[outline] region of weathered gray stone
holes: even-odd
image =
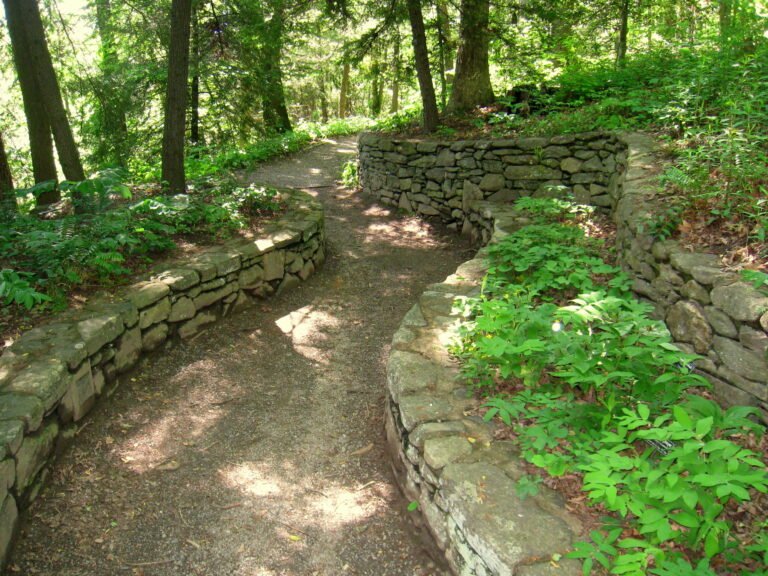
[[[569,148],[562,146],[555,145],[551,145],[544,148],[543,153],[543,158],[555,158],[560,159],[568,156],[572,153]]]
[[[486,174],[481,180],[479,185],[480,189],[486,191],[490,192],[494,192],[499,190],[503,188],[505,184],[505,178],[500,174]]]
[[[185,296],[181,296],[172,306],[168,318],[168,322],[177,322],[194,317],[196,310],[194,302],[189,298]]]
[[[768,312],[767,312],[761,316],[760,321],[759,320],[760,325],[764,331],[768,332]]]
[[[32,483],[37,475],[46,463],[53,450],[59,431],[59,425],[54,419],[36,434],[25,437],[16,455],[16,479],[15,483],[18,493],[22,494]]]
[[[736,341],[727,338],[716,336],[714,339],[714,348],[720,358],[727,368],[748,379],[763,382],[768,382],[768,366],[764,358],[762,358]]]
[[[195,270],[184,268],[174,268],[176,269],[165,270],[152,279],[166,284],[169,288],[175,292],[184,291],[196,285],[200,282],[200,276]]]
[[[276,294],[278,295],[291,290],[299,286],[301,283],[300,279],[294,274],[285,274],[277,289]]]
[[[203,283],[195,289],[193,298],[195,298],[201,293],[205,291],[210,291],[215,290],[227,284],[227,281],[225,277],[218,277]]]
[[[409,443],[420,450],[422,450],[426,439],[459,435],[464,433],[465,429],[461,421],[450,421],[448,422],[430,422],[417,426],[408,436]]]
[[[258,265],[254,265],[240,271],[238,281],[239,286],[243,288],[248,289],[254,286],[264,279],[264,271],[262,267]]]
[[[116,347],[116,352],[114,361],[117,372],[123,372],[128,370],[134,366],[140,357],[141,351],[141,331],[138,326],[126,331],[121,337]]]
[[[395,402],[399,402],[402,396],[415,394],[450,390],[453,386],[453,375],[444,367],[420,355],[410,352],[394,350],[390,355],[387,369],[389,389]]]
[[[508,575],[517,574],[519,568],[526,564],[530,558],[550,558],[555,554],[563,554],[569,550],[573,542],[575,535],[564,520],[545,511],[545,506],[533,505],[517,496],[515,483],[497,467],[489,464],[477,463],[473,464],[449,464],[444,468],[440,479],[442,496],[449,514],[473,551],[487,566],[490,574]]]
[[[566,158],[561,161],[560,166],[561,171],[569,174],[573,174],[578,173],[582,165],[582,161],[576,158]]]
[[[504,171],[505,177],[511,180],[539,180],[560,179],[563,173],[558,170],[542,166],[507,166]]]
[[[472,453],[472,446],[465,436],[449,436],[445,437],[437,437],[427,438],[424,443],[424,458],[427,464],[434,470],[439,470],[443,468],[448,464],[458,461]]]
[[[302,268],[298,273],[299,278],[302,280],[307,280],[315,271],[315,264],[310,260],[305,262]]]
[[[483,199],[483,192],[479,187],[468,180],[465,180],[463,186],[462,205],[462,209],[465,213],[469,212],[476,202]]]
[[[12,488],[15,482],[16,472],[16,467],[15,460],[10,457],[0,461],[0,492],[4,496],[7,491]]]
[[[752,286],[741,282],[739,282],[726,286],[720,286],[713,289],[711,295],[713,304],[734,319],[747,322],[757,322],[768,309],[768,298]]]
[[[676,269],[686,274],[691,275],[692,271],[695,267],[704,267],[715,268],[719,266],[720,260],[718,256],[711,254],[680,252],[675,252],[670,255],[670,262]]]
[[[706,306],[704,309],[704,313],[709,323],[717,334],[730,338],[736,338],[738,334],[737,328],[729,316],[720,310],[712,306]]]
[[[515,143],[513,145],[522,150],[526,151],[539,149],[543,149],[548,143],[546,138],[536,137],[528,137],[524,138],[520,138],[511,142]]]
[[[453,166],[455,163],[455,154],[448,149],[444,149],[437,154],[435,165],[438,166]]]
[[[763,330],[757,330],[745,325],[741,325],[739,331],[739,340],[743,346],[763,356],[764,357],[768,348],[768,336]]]
[[[693,266],[691,269],[691,274],[696,281],[706,286],[725,286],[733,283],[738,280],[738,276],[732,273],[721,270],[720,268],[707,266]]]
[[[710,303],[711,301],[709,293],[703,286],[694,280],[689,280],[680,288],[680,292],[683,297],[699,302],[701,304],[706,305]]]
[[[7,559],[16,529],[16,525],[18,520],[18,510],[16,502],[14,498],[11,494],[7,494],[0,507],[0,559]]]
[[[157,324],[142,333],[142,349],[148,352],[156,349],[165,342],[168,336],[169,330],[168,324],[164,323]]]
[[[32,432],[38,429],[43,419],[45,413],[43,404],[40,399],[34,396],[30,396],[17,394],[4,394],[0,396],[0,420],[3,424],[9,420],[23,423],[25,429]],[[4,449],[0,448],[0,458],[6,455],[1,453]],[[4,437],[0,431],[0,438]]]
[[[275,250],[264,255],[263,265],[264,267],[264,280],[269,281],[282,278],[284,274],[285,253],[279,250]]]
[[[180,325],[178,333],[181,339],[186,339],[195,335],[205,326],[216,321],[217,315],[212,312],[206,310],[199,313],[192,319]]]
[[[7,421],[0,421],[0,453],[4,457],[16,454],[22,443],[24,435],[24,430],[25,426],[23,422],[19,420],[9,420]]]
[[[68,386],[67,369],[65,364],[57,359],[49,358],[49,359],[36,361],[20,372],[16,376],[6,387],[3,392],[35,396],[42,402],[44,411],[48,413],[62,397],[66,391]]]
[[[193,299],[196,310],[199,311],[223,299],[227,296],[238,290],[238,287],[236,283],[229,283],[218,289],[202,293]]]
[[[463,411],[469,402],[458,399],[447,397],[440,397],[433,394],[416,394],[402,397],[400,401],[401,418],[405,429],[410,431],[419,424],[427,422],[435,422],[458,419],[463,415]]]
[[[123,332],[124,324],[118,315],[109,314],[96,316],[79,321],[77,325],[78,331],[86,345],[88,355],[93,355],[106,344],[115,340]]]
[[[168,319],[171,309],[170,299],[166,297],[160,300],[152,306],[143,310],[141,310],[139,320],[139,327],[143,330],[157,323]]]
[[[148,282],[143,282],[135,284],[129,288],[128,299],[140,310],[153,304],[170,293],[170,286],[163,281],[152,281]]]
[[[716,371],[717,376],[729,383],[748,393],[755,398],[764,401],[768,400],[768,385],[764,382],[756,382],[742,376],[725,366],[719,366]]]
[[[59,416],[64,424],[68,423],[72,421],[78,421],[84,417],[94,404],[96,393],[93,382],[90,362],[85,362],[77,373],[70,376],[70,384],[58,407]]]

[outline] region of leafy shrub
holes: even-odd
[[[485,419],[497,417],[513,428],[522,456],[551,475],[579,474],[590,502],[615,515],[605,529],[591,532],[591,541],[578,543],[568,557],[582,559],[585,576],[597,564],[614,574],[711,575],[710,560],[735,566],[758,565],[766,553],[765,525],[755,525],[752,548],[741,549],[733,537],[726,511],[768,490],[768,474],[760,456],[736,442],[747,434],[762,434],[762,427],[751,421],[757,411],[747,407],[722,408],[714,402],[692,392],[709,384],[691,371],[698,357],[677,350],[664,324],[649,318],[650,307],[633,299],[626,278],[599,258],[594,243],[587,240],[577,225],[578,219],[563,201],[525,200],[517,206],[526,209],[532,222],[488,248],[489,268],[482,296],[461,303],[467,320],[461,331],[461,342],[452,351],[461,358],[464,377],[487,397]],[[700,558],[693,566],[688,560]]]

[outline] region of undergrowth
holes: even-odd
[[[582,559],[584,575],[601,571],[624,575],[692,576],[763,574],[768,556],[768,531],[759,516],[734,522],[736,511],[768,492],[768,475],[756,442],[764,430],[751,419],[757,412],[751,407],[733,407],[725,410],[702,394],[709,382],[691,371],[698,357],[678,351],[663,323],[649,318],[650,307],[633,299],[626,275],[601,259],[601,243],[586,236],[581,225],[589,220],[589,211],[562,201],[524,199],[517,204],[533,221],[488,248],[490,266],[480,297],[457,303],[466,319],[455,353],[461,360],[464,378],[486,399],[485,419],[498,418],[509,427],[525,460],[555,478],[570,477],[579,479],[590,504],[605,517],[603,528],[592,532],[589,540],[577,544],[567,557]],[[520,493],[535,493],[538,483],[527,480]]]
[[[761,44],[752,50],[688,48],[651,52],[634,56],[623,68],[606,65],[568,70],[555,80],[556,90],[533,95],[538,108],[530,117],[520,114],[514,105],[491,113],[485,119],[491,132],[527,134],[559,134],[597,130],[649,130],[659,133],[665,140],[673,160],[662,176],[662,183],[668,193],[667,202],[673,207],[659,215],[658,227],[672,235],[696,218],[699,231],[713,226],[718,230],[709,235],[714,243],[759,244],[764,257],[768,230],[768,110],[764,104],[768,96],[768,46]]]

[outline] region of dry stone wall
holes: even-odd
[[[325,260],[325,239],[323,211],[319,202],[303,192],[285,191],[287,212],[252,241],[238,240],[206,251],[187,261],[177,263],[128,288],[110,300],[90,303],[83,310],[61,316],[55,322],[26,332],[0,356],[0,565],[4,561],[13,538],[19,513],[35,498],[45,478],[48,466],[64,441],[74,436],[77,425],[104,392],[119,383],[120,375],[135,367],[143,355],[195,336],[204,327],[246,305],[254,298],[264,298],[291,288],[312,275]]]
[[[521,576],[575,576],[581,574],[579,562],[562,558],[579,538],[581,527],[577,518],[567,512],[560,496],[544,487],[534,496],[523,498],[517,494],[517,481],[526,474],[525,465],[511,441],[495,439],[495,425],[473,414],[480,403],[467,391],[445,347],[456,338],[462,319],[452,304],[458,299],[477,295],[487,266],[483,249],[473,260],[465,263],[443,283],[429,286],[406,316],[394,337],[387,369],[388,397],[385,421],[388,444],[398,479],[408,498],[417,502],[426,526],[455,574],[466,576],[512,575]],[[496,204],[495,225],[497,233],[518,227],[514,211]]]
[[[387,439],[398,479],[408,498],[419,502],[425,524],[455,573],[464,576],[513,575],[538,576],[582,573],[578,563],[560,557],[581,534],[577,520],[564,511],[564,504],[556,494],[545,490],[524,502],[516,496],[516,482],[525,471],[511,442],[495,440],[493,426],[471,415],[476,405],[459,379],[446,347],[456,336],[461,322],[453,307],[455,300],[476,295],[487,268],[484,248],[443,283],[430,286],[403,320],[393,340],[388,367],[388,398],[385,416]],[[702,355],[694,369],[713,383],[714,396],[724,405],[748,405],[760,408],[764,422],[768,424],[768,297],[722,267],[716,255],[687,252],[675,241],[658,241],[648,235],[648,220],[652,218],[659,162],[651,138],[629,133],[615,149],[620,161],[616,161],[614,202],[610,206],[617,225],[617,245],[622,264],[634,279],[633,292],[654,306],[656,317],[665,321],[679,348]],[[461,227],[484,244],[504,236],[522,225],[512,205],[479,195],[462,204]],[[361,182],[385,202],[409,209],[397,194],[396,173],[385,173],[379,165],[373,175],[366,173],[373,159],[360,162]],[[388,152],[405,155],[400,142],[394,140]],[[390,169],[398,165],[391,156],[384,167]],[[422,153],[433,157],[436,151],[429,145]],[[410,156],[407,165],[416,166],[419,160]],[[407,142],[419,151],[419,143]],[[383,149],[381,137],[375,147]],[[361,138],[361,151],[368,146]]]
[[[626,144],[613,133],[592,132],[575,135],[448,142],[400,139],[374,134],[362,134],[359,139],[359,167],[360,181],[364,190],[377,196],[382,203],[427,216],[439,216],[450,228],[468,231],[467,217],[475,200],[486,200],[501,203],[513,201],[524,196],[563,196],[570,193],[580,202],[613,209],[620,195],[626,163]]]

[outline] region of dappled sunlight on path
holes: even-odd
[[[401,319],[427,284],[441,280],[464,258],[454,237],[442,237],[420,220],[399,217],[351,191],[332,186],[343,162],[354,155],[354,139],[346,139],[258,169],[253,178],[266,184],[311,186],[327,208],[328,258],[325,267],[303,285],[275,299],[265,301],[213,326],[199,337],[153,358],[144,368],[124,379],[119,389],[96,410],[52,474],[51,484],[31,509],[12,563],[24,574],[90,576],[121,573],[146,576],[363,575],[412,576],[444,573],[430,559],[392,478],[383,438],[384,368],[392,336]]]

